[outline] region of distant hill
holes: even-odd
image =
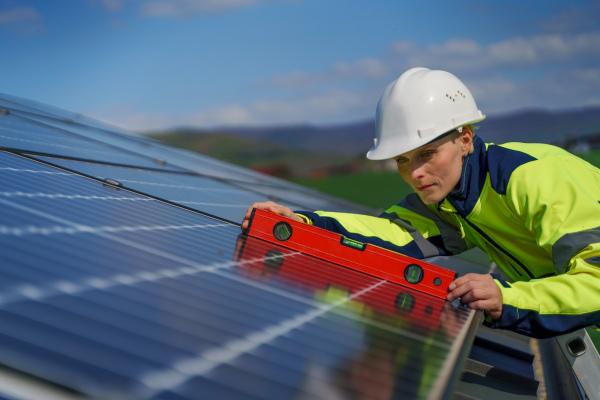
[[[309,176],[314,170],[342,165],[350,161],[352,157],[343,153],[330,154],[326,152],[316,152],[304,149],[300,146],[294,146],[263,139],[258,136],[250,136],[220,131],[205,131],[194,129],[182,129],[168,132],[147,134],[152,137],[174,146],[184,148],[222,160],[280,177],[286,179]]]
[[[600,134],[600,106],[582,109],[557,111],[529,110],[504,115],[490,116],[480,124],[481,129],[477,132],[488,142],[501,143],[516,141],[525,142],[553,143],[558,144],[568,137],[581,137],[592,134]]]
[[[600,106],[580,109],[556,111],[536,110],[525,110],[508,114],[496,115],[489,116],[479,124],[480,128],[477,132],[486,142],[502,143],[514,141],[528,142],[557,143],[569,135],[581,136],[594,133],[600,133]],[[373,119],[352,124],[329,126],[289,126],[254,128],[221,128],[221,130],[248,137],[254,137],[289,146],[314,151],[324,151],[354,155],[368,151],[372,147],[375,134],[375,123]]]
[[[209,131],[194,128],[178,129],[172,131],[145,133],[155,138],[177,146],[186,148],[240,165],[275,174],[284,178],[309,176],[316,171],[351,171],[365,168],[363,164],[364,154],[371,148],[375,134],[374,119],[355,123],[325,126],[302,125],[252,128],[244,127],[225,127]],[[501,115],[490,115],[480,125],[480,129],[475,132],[488,142],[501,143],[514,141],[551,143],[561,145],[571,144],[582,138],[600,136],[600,106],[582,109],[557,111],[527,110]],[[366,163],[366,168],[379,168],[376,163]]]
[[[275,143],[316,152],[329,152],[353,155],[365,152],[372,146],[375,135],[375,124],[373,119],[350,124],[323,126],[304,125],[300,126],[284,126],[257,128],[223,128],[219,130],[230,132],[241,136],[258,138]]]

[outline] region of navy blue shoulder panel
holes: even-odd
[[[530,155],[517,150],[508,149],[497,145],[489,145],[487,151],[488,167],[488,171],[492,188],[499,194],[505,195],[510,177],[516,168],[531,161],[535,161],[537,159]]]
[[[487,173],[487,154],[485,144],[478,136],[474,136],[473,140],[474,152],[468,155],[463,163],[463,168],[458,188],[450,192],[448,197],[450,201],[456,208],[459,214],[464,217],[470,214],[479,199],[481,192],[485,184]]]
[[[352,233],[346,230],[343,225],[338,222],[335,218],[329,217],[323,217],[313,212],[301,211],[295,211],[296,213],[301,214],[311,219],[315,227],[316,226],[343,235],[348,238],[354,240],[364,243],[368,243],[393,251],[416,258],[420,259],[424,258],[423,253],[415,241],[412,241],[403,246],[399,246],[374,236],[366,236],[356,233]],[[440,238],[435,238],[434,245],[442,240]],[[440,255],[445,255],[441,250]]]
[[[497,329],[506,329],[531,337],[542,339],[564,334],[586,327],[596,324],[600,321],[600,312],[593,312],[588,314],[576,315],[568,315],[552,314],[542,315],[535,311],[524,309],[518,309],[513,306],[504,304],[502,308],[502,314],[499,320],[491,322],[485,321],[483,325]]]

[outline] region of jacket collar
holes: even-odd
[[[459,184],[457,189],[449,193],[447,197],[439,203],[438,208],[443,211],[449,211],[449,207],[448,202],[461,216],[465,217],[470,214],[477,203],[486,180],[487,172],[487,155],[486,146],[482,139],[477,136],[473,136],[473,143],[474,151],[466,157],[463,164],[463,168]]]

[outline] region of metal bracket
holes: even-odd
[[[584,391],[587,397],[592,400],[600,400],[600,356],[585,329],[584,329],[564,335],[555,338],[559,345]]]

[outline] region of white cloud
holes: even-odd
[[[0,10],[0,26],[5,26],[20,33],[31,34],[37,33],[43,31],[43,20],[41,15],[35,8],[29,7],[23,7],[19,8],[15,8],[6,10]]]
[[[241,8],[248,7],[265,0],[176,0],[166,1],[147,1],[141,5],[143,15],[149,17],[186,17],[201,14],[217,14],[235,10]]]
[[[368,118],[372,116],[379,93],[374,91],[361,93],[349,91],[336,90],[329,92],[311,95],[303,98],[272,100],[258,100],[246,105],[234,103],[217,106],[185,114],[159,114],[139,113],[127,107],[119,107],[115,106],[104,109],[89,110],[82,113],[88,116],[127,129],[137,131],[148,131],[185,126],[217,127],[222,126],[258,126],[284,124],[299,124],[308,122],[317,123],[324,123],[347,120],[348,114],[357,118]]]
[[[27,22],[33,21],[41,19],[41,15],[33,8],[30,7],[26,8],[15,8],[10,10],[6,10],[0,11],[0,24],[7,24]]]
[[[99,0],[102,7],[111,12],[117,13],[122,11],[127,0]]]
[[[600,104],[600,68],[583,68],[581,69],[559,70],[540,75],[521,81],[517,81],[497,75],[467,80],[465,82],[476,99],[479,107],[484,113],[490,114],[510,111],[520,108],[566,109]]]
[[[296,71],[289,74],[277,76],[265,82],[260,83],[259,87],[273,87],[285,89],[305,89],[334,84],[341,84],[352,81],[376,82],[384,78],[391,80],[403,71],[416,66],[423,66],[448,70],[456,74],[466,73],[489,74],[508,69],[520,69],[553,64],[559,68],[565,64],[581,65],[600,62],[600,31],[582,34],[566,36],[555,34],[539,35],[527,38],[517,37],[486,45],[482,45],[471,39],[453,39],[438,45],[420,46],[410,41],[400,41],[391,45],[388,57],[380,59],[369,58],[356,61],[352,63],[338,62],[326,70],[314,72]]]
[[[565,2],[565,9],[558,14],[539,23],[540,28],[547,32],[571,33],[578,32],[584,32],[597,29],[598,23],[600,19],[600,2],[596,1],[591,1],[584,4],[567,4],[570,2]]]
[[[329,123],[372,117],[379,97],[386,84],[408,68],[419,66],[443,69],[454,73],[467,84],[477,101],[479,108],[488,115],[523,108],[568,108],[599,104],[600,82],[600,31],[575,35],[546,34],[529,37],[517,37],[484,45],[470,39],[453,39],[441,44],[422,46],[410,41],[401,41],[393,44],[387,56],[380,59],[371,58],[350,62],[339,62],[322,71],[312,72],[298,71],[285,75],[280,75],[260,84],[259,88],[268,88],[271,95],[289,96],[273,100],[260,99],[260,90],[256,91],[258,99],[247,104],[228,103],[186,114],[143,114],[130,110],[109,110],[87,114],[135,130],[163,129],[178,126],[271,125],[276,124]]]
[[[389,66],[384,61],[371,58],[359,60],[353,63],[343,62],[339,62],[331,66],[328,70],[311,74],[303,71],[296,71],[289,74],[277,76],[265,82],[259,84],[260,87],[273,87],[293,89],[313,87],[331,83],[355,80],[376,79],[386,76],[389,72]]]
[[[420,48],[414,44],[410,45],[405,42],[400,42],[392,46],[391,62],[402,66],[429,65],[441,66],[449,70],[467,71],[484,68],[496,69],[508,66],[519,68],[551,63],[570,62],[580,63],[585,61],[600,60],[600,32],[591,32],[577,35],[546,34],[533,36],[528,38],[518,37],[486,45],[481,45],[472,40],[452,40],[440,45],[432,45]]]

